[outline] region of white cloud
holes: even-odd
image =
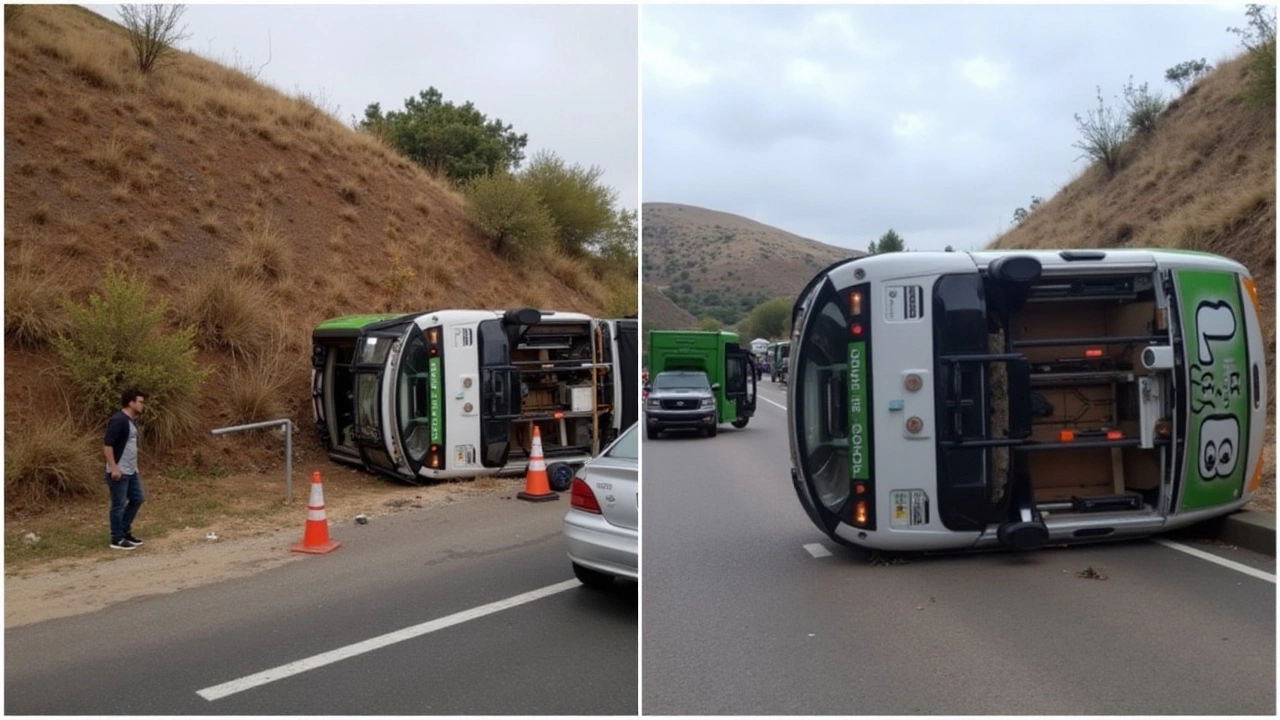
[[[984,90],[993,90],[998,88],[1009,80],[1010,72],[1007,63],[998,63],[980,55],[957,63],[960,74],[972,84]]]
[[[892,129],[895,136],[902,138],[913,138],[925,134],[934,124],[933,119],[925,114],[917,113],[899,113],[893,122]]]
[[[652,81],[661,82],[682,89],[710,83],[715,76],[713,69],[696,65],[680,56],[672,49],[660,46],[646,45],[643,52],[643,73],[646,84]]]

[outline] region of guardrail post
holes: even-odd
[[[292,502],[292,421],[288,419],[280,419],[216,429],[212,430],[212,434],[221,435],[233,432],[271,427],[278,425],[285,425],[286,490],[286,502]]]

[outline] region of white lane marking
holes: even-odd
[[[818,543],[810,543],[803,546],[815,559],[830,556],[833,554],[823,545]]]
[[[757,400],[763,400],[784,410],[788,408],[784,405],[776,402],[757,394]]]
[[[212,701],[381,648],[524,604],[580,586],[580,582],[576,579],[566,581],[396,631],[251,675],[197,691],[198,695]]]
[[[1162,538],[1153,538],[1154,542],[1170,548],[1219,565],[1275,584],[1277,579],[1275,575],[1210,553]]]

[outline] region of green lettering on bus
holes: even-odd
[[[870,480],[870,474],[868,465],[869,453],[867,430],[865,341],[850,342],[848,349],[848,436],[850,476],[853,480]]]
[[[431,357],[428,363],[430,398],[430,435],[432,444],[440,445],[443,441],[443,409],[441,361],[439,357]]]

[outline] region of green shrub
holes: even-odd
[[[63,367],[80,397],[80,404],[90,422],[101,422],[119,407],[121,391],[131,386],[146,394],[147,408],[139,423],[143,436],[163,450],[169,449],[200,423],[195,404],[202,384],[210,372],[196,367],[194,329],[188,326],[167,334],[163,328],[167,301],[154,302],[144,282],[111,269],[104,280],[102,292],[91,295],[86,306],[67,301],[63,305],[69,317],[69,333],[54,342]]]
[[[6,436],[4,457],[6,510],[38,512],[59,500],[90,495],[103,482],[104,466],[101,450],[101,438],[95,433],[78,430],[68,418],[49,419],[36,416],[14,424]]]
[[[493,251],[506,258],[517,260],[533,258],[544,251],[555,239],[555,225],[535,190],[508,173],[497,173],[478,176],[467,182],[463,190],[468,202],[468,215],[487,238]]]
[[[1127,108],[1126,117],[1130,133],[1149,133],[1153,131],[1158,117],[1164,110],[1167,104],[1164,98],[1158,93],[1153,93],[1149,90],[1147,82],[1135,87],[1131,77],[1123,90]]]

